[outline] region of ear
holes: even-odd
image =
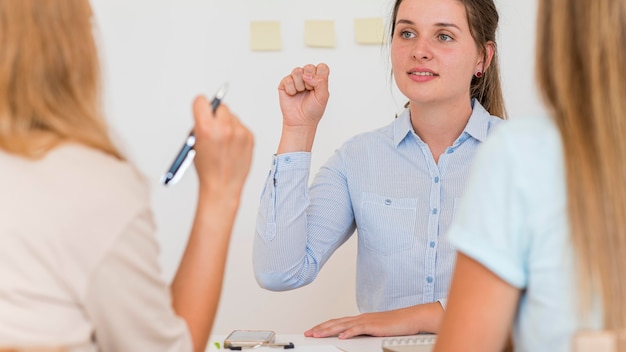
[[[483,55],[481,55],[480,59],[477,63],[475,71],[479,71],[483,72],[487,71],[487,70],[490,65],[496,50],[495,43],[491,41],[490,41],[485,44],[483,51]]]

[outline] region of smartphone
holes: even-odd
[[[252,347],[265,344],[270,344],[274,343],[275,339],[275,332],[266,330],[234,330],[228,335],[224,341],[224,348],[235,349],[240,349],[243,347]]]

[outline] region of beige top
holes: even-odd
[[[185,322],[173,312],[169,286],[162,277],[158,261],[159,251],[146,183],[136,170],[127,163],[118,161],[100,152],[75,145],[66,145],[53,150],[42,160],[32,161],[0,151],[0,346],[23,345],[70,346],[72,351],[192,351],[192,341]]]

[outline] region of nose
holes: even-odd
[[[412,52],[412,57],[416,60],[421,61],[430,60],[432,57],[432,51],[430,47],[430,44],[427,38],[421,37],[417,37],[419,38],[415,38],[414,45]]]

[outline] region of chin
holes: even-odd
[[[422,105],[439,103],[443,101],[440,97],[433,96],[419,95],[414,95],[410,96],[407,96],[412,105]]]

